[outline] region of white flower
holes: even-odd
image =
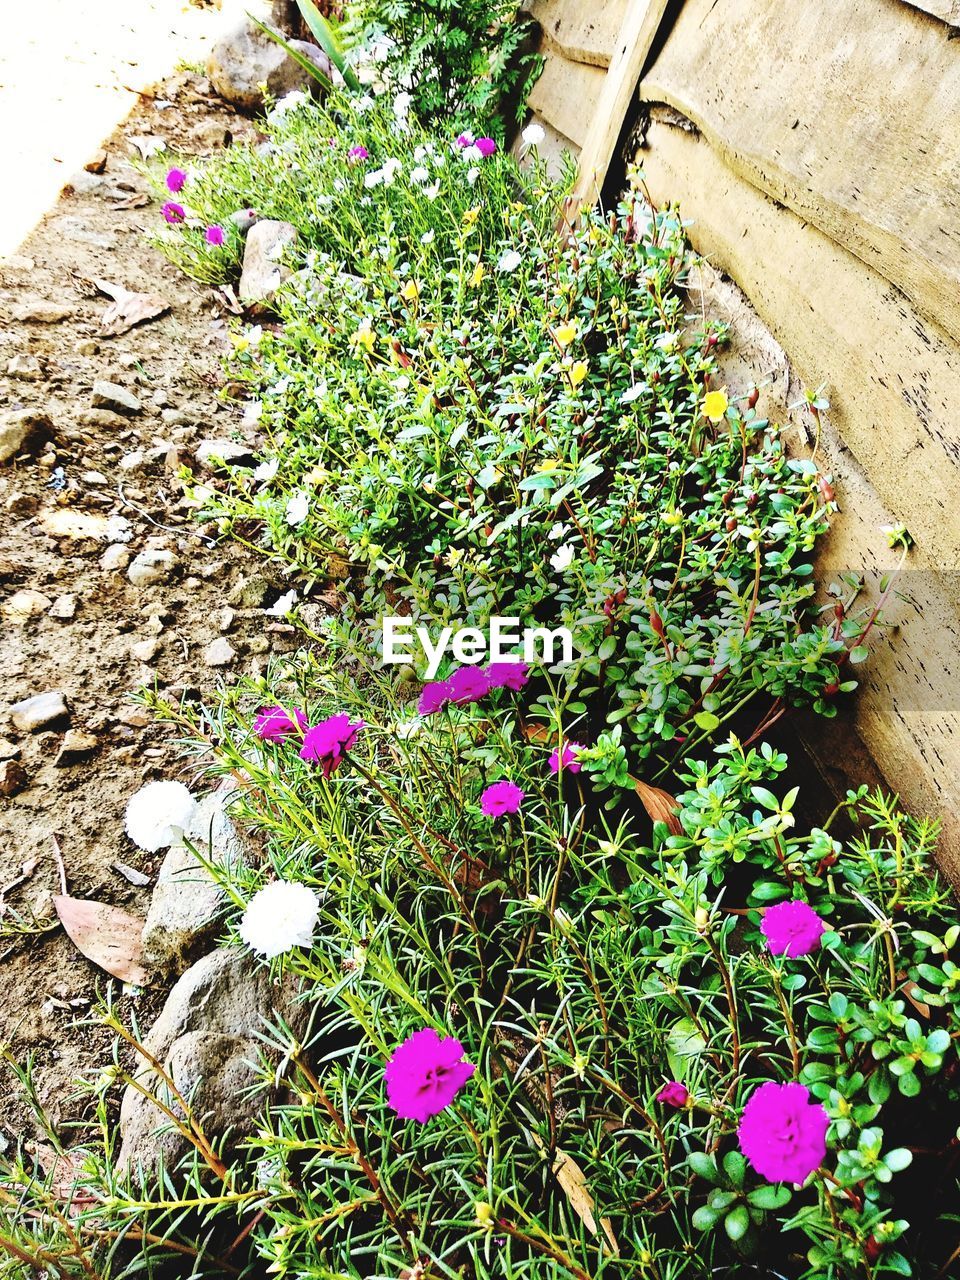
[[[278,618],[284,618],[292,611],[296,604],[298,599],[298,592],[294,589],[292,589],[280,597],[273,605],[265,610],[266,615]]]
[[[263,336],[263,329],[261,325],[256,325],[249,328],[244,335],[245,339],[252,346],[258,346]]]
[[[557,552],[550,557],[551,566],[558,572],[564,571],[572,562],[574,558],[574,548],[572,544],[568,543],[560,546]]]
[[[421,162],[428,156],[429,152],[427,147],[423,145],[418,145],[415,149],[413,154],[414,156],[414,161]]]
[[[391,157],[386,160],[382,167],[382,172],[383,180],[385,185],[391,185],[398,171],[402,169],[402,163],[398,158]]]
[[[240,938],[256,953],[270,960],[298,946],[309,947],[318,921],[320,905],[318,895],[307,885],[297,882],[279,880],[269,884],[257,892],[247,905],[239,926]]]
[[[542,126],[536,123],[530,123],[522,132],[522,140],[527,147],[537,146],[544,141],[545,136],[545,132]]]
[[[189,790],[181,782],[159,781],[145,785],[129,799],[125,815],[125,827],[128,835],[141,850],[153,852],[177,842],[193,818],[197,807],[194,799]]]
[[[274,479],[278,472],[279,468],[279,460],[276,456],[259,464],[254,471],[254,480],[261,483],[268,484]]]
[[[475,184],[480,175],[481,170],[477,167],[474,167],[468,170],[467,177],[468,182],[471,187]]]
[[[417,735],[421,730],[423,726],[423,720],[419,717],[415,717],[409,720],[396,722],[395,728],[396,736],[402,740],[407,740]]]
[[[483,154],[476,144],[472,144],[462,149],[462,156],[465,162],[472,164],[479,163],[483,158]]]
[[[285,510],[285,521],[292,527],[298,526],[305,521],[309,513],[309,499],[307,494],[300,492],[290,497]]]
[[[405,120],[408,114],[411,101],[411,95],[405,91],[397,94],[394,99],[393,104],[393,110],[395,115],[398,120]]]
[[[440,192],[440,183],[438,179],[432,186],[425,188],[425,193],[430,200],[432,201],[436,199]]]
[[[429,170],[425,167],[421,165],[414,168],[410,174],[410,181],[415,184],[424,185],[429,181],[430,175]]]
[[[620,404],[628,404],[633,402],[639,398],[643,393],[643,388],[642,384],[636,384],[621,395],[620,400]]]
[[[373,108],[375,104],[374,98],[370,94],[365,94],[355,102],[355,109],[359,114],[363,114]]]
[[[367,172],[364,176],[364,185],[367,189],[371,189],[379,185],[384,179],[384,173],[382,169],[378,169]]]
[[[497,266],[499,271],[505,273],[511,273],[521,265],[523,259],[521,254],[516,249],[508,249],[500,256]]]
[[[431,229],[420,237],[421,244],[425,246],[433,243],[435,236],[435,229]]]
[[[552,540],[557,540],[565,536],[567,529],[566,525],[561,522],[556,522],[551,528],[548,533],[548,538]]]
[[[343,191],[345,188],[345,181],[339,177],[335,179],[333,184],[334,188],[338,193]]]

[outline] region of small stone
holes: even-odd
[[[89,427],[124,430],[129,428],[129,421],[124,417],[107,409],[88,409],[77,413],[77,421],[80,425]]]
[[[141,450],[137,450],[121,457],[118,463],[119,468],[126,472],[134,472],[142,468],[145,460],[145,453]]]
[[[107,477],[101,471],[91,470],[83,473],[81,477],[82,483],[92,486],[97,486],[104,485],[108,483]]]
[[[217,668],[230,665],[236,657],[236,652],[227,640],[221,637],[210,642],[204,651],[204,662],[209,666]]]
[[[15,704],[10,709],[10,719],[15,728],[23,732],[33,732],[64,719],[70,715],[64,694],[57,689],[34,695]]]
[[[160,550],[145,550],[137,555],[129,567],[127,575],[131,583],[138,587],[147,587],[168,581],[173,575],[179,563],[178,557],[172,551]]]
[[[72,619],[75,616],[77,608],[77,599],[76,595],[70,594],[64,594],[57,597],[49,611],[49,616],[54,618],[66,620]]]
[[[71,176],[64,185],[65,190],[72,191],[78,195],[90,195],[100,192],[105,184],[104,179],[95,173],[81,170]]]
[[[40,505],[38,496],[17,490],[8,496],[5,502],[6,509],[16,516],[29,517],[35,515]]]
[[[4,615],[17,625],[21,625],[31,619],[47,612],[52,604],[51,599],[42,593],[29,588],[25,588],[18,591],[5,602],[2,610]]]
[[[21,748],[16,744],[4,737],[0,737],[0,761],[19,758],[21,754]]]
[[[51,420],[44,414],[31,409],[27,409],[0,415],[0,463],[5,463],[20,453],[27,451],[53,431]]]
[[[52,324],[61,322],[72,317],[75,313],[75,308],[64,304],[40,299],[36,299],[16,306],[13,311],[13,318],[19,322]]]
[[[237,292],[240,300],[246,303],[259,303],[267,301],[291,274],[291,270],[282,260],[287,249],[297,238],[296,228],[291,223],[265,218],[250,229],[246,241],[242,270]]]
[[[29,354],[15,354],[7,363],[6,372],[8,376],[25,381],[38,381],[42,379],[43,373],[40,361],[36,356]]]
[[[74,349],[77,354],[84,356],[92,356],[97,354],[99,350],[99,343],[94,339],[88,337],[77,342]]]
[[[226,633],[230,631],[234,623],[236,616],[235,611],[229,607],[225,607],[220,611],[219,618],[219,628],[221,632]]]
[[[247,577],[243,576],[231,590],[227,598],[229,603],[245,609],[262,607],[265,599],[271,589],[271,585],[267,579],[258,575]]]
[[[138,398],[126,388],[118,384],[104,380],[98,380],[93,384],[92,395],[92,404],[94,408],[104,409],[118,414],[134,416],[142,412],[142,407]]]
[[[132,646],[131,651],[132,656],[137,660],[148,664],[155,657],[159,647],[159,640],[155,637],[151,637],[147,639],[136,643]]]
[[[130,562],[131,554],[129,547],[121,543],[115,543],[108,547],[100,558],[99,563],[102,570],[106,572],[118,572],[124,570]]]
[[[121,543],[132,538],[132,527],[128,518],[118,515],[105,515],[64,507],[42,513],[40,524],[44,532],[51,537],[75,540],[91,540],[106,543]]]
[[[9,798],[19,793],[28,785],[28,777],[22,766],[11,758],[0,763],[0,796]]]
[[[214,440],[208,439],[200,442],[196,449],[196,458],[199,463],[211,470],[219,470],[222,464],[229,466],[248,467],[256,465],[256,458],[249,446],[228,440]]]
[[[162,618],[156,614],[151,614],[148,619],[146,625],[147,632],[152,635],[160,635],[164,628],[164,623]]]
[[[85,758],[94,752],[99,746],[98,740],[94,735],[73,729],[68,729],[64,736],[58,753],[54,761],[55,767],[66,767]]]
[[[124,708],[120,713],[117,718],[119,722],[133,728],[143,728],[151,725],[151,717],[149,712],[143,707],[136,706]]]

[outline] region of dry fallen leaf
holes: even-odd
[[[665,823],[673,835],[683,835],[683,830],[677,815],[678,807],[677,801],[663,789],[651,786],[638,779],[634,779],[635,790],[651,819],[655,822],[660,821]]]
[[[140,193],[135,193],[131,194],[121,194],[118,196],[109,196],[113,208],[119,210],[124,210],[144,207],[150,203],[150,199],[146,194]]]
[[[79,951],[90,961],[121,981],[141,985],[148,984],[149,975],[142,965],[142,920],[122,910],[96,901],[76,899],[67,895],[56,895],[53,900],[56,912],[66,932]]]
[[[156,135],[133,135],[128,137],[128,141],[140,154],[144,161],[148,161],[153,155],[165,151],[167,145],[164,139]]]
[[[598,1235],[594,1201],[589,1190],[586,1177],[579,1165],[566,1153],[557,1148],[552,1171],[559,1185],[573,1208],[591,1234]],[[618,1257],[621,1252],[609,1218],[601,1218],[600,1225],[607,1242],[606,1249],[613,1256]],[[539,1150],[545,1151],[545,1145],[535,1132],[532,1136]]]
[[[107,308],[101,319],[101,333],[108,336],[116,336],[169,310],[171,304],[160,295],[152,293],[138,293],[127,290],[124,286],[108,281],[98,279],[93,282],[99,291],[113,299],[112,305]]]

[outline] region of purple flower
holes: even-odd
[[[187,180],[187,176],[186,172],[178,168],[171,168],[168,172],[166,176],[165,182],[168,189],[172,194],[179,194],[185,185]]]
[[[468,131],[465,131],[458,136],[455,141],[455,145],[462,150],[474,144],[474,135]]]
[[[577,758],[579,751],[583,749],[582,744],[574,742],[563,743],[561,760],[560,750],[555,749],[549,758],[549,766],[552,773],[559,773],[562,764],[563,769],[573,773],[580,772],[582,767]]]
[[[223,228],[218,225],[211,225],[206,228],[205,235],[205,239],[208,244],[212,246],[219,247],[223,245],[225,240],[225,234]]]
[[[521,661],[489,663],[485,669],[489,681],[490,689],[505,688],[518,692],[527,682],[529,678],[529,665]]]
[[[475,666],[464,666],[455,670],[448,679],[451,701],[458,705],[465,705],[478,701],[489,693],[491,689],[490,678],[486,670]]]
[[[525,795],[524,791],[511,781],[503,780],[488,786],[481,795],[481,810],[484,815],[494,818],[507,814],[512,814],[517,812]]]
[[[495,140],[489,137],[483,137],[476,139],[474,144],[484,158],[488,158],[497,152],[497,144]]]
[[[445,681],[428,682],[423,688],[418,705],[418,713],[422,716],[434,714],[451,700],[452,694],[449,682]]]
[[[304,760],[321,764],[324,777],[329,778],[333,770],[341,761],[345,752],[352,747],[360,730],[365,727],[363,721],[352,723],[346,713],[338,713],[305,731],[300,757]]]
[[[262,740],[275,743],[281,742],[292,732],[305,730],[309,724],[304,711],[294,709],[292,717],[282,706],[273,706],[261,710],[254,719],[253,730]]]
[[[347,155],[350,162],[355,164],[363,162],[369,158],[369,151],[362,145],[355,145],[348,150]]]
[[[661,1088],[657,1095],[657,1100],[667,1106],[678,1109],[686,1107],[690,1094],[687,1088],[682,1082],[670,1081]]]
[[[424,1028],[408,1037],[394,1052],[388,1062],[384,1073],[386,1082],[388,1103],[401,1119],[412,1119],[422,1124],[445,1109],[475,1072],[475,1065],[463,1061],[464,1050],[460,1042],[453,1038],[442,1038],[431,1028]]]
[[[173,202],[166,202],[161,208],[161,213],[163,217],[168,224],[175,225],[183,222],[185,218],[185,211],[180,204]]]
[[[758,1174],[771,1182],[802,1183],[821,1163],[826,1153],[826,1133],[830,1121],[823,1107],[812,1100],[808,1090],[802,1084],[767,1082],[754,1091],[743,1110],[738,1130],[739,1148]]]
[[[793,959],[807,955],[819,948],[821,935],[826,931],[826,925],[817,913],[805,902],[799,899],[780,903],[764,911],[760,929],[767,940],[771,955],[785,955]]]

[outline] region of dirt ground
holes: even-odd
[[[34,446],[0,468],[0,769],[12,794],[0,802],[0,1042],[17,1061],[34,1054],[39,1097],[55,1118],[72,1115],[70,1081],[100,1066],[110,1037],[83,1024],[104,974],[83,959],[57,924],[50,898],[60,891],[59,845],[69,892],[145,914],[152,887],[133,885],[113,864],[120,861],[154,879],[162,856],[139,852],[122,832],[125,802],[143,782],[178,775],[172,738],[129,699],[144,684],[176,697],[191,689],[208,694],[219,682],[264,665],[271,648],[290,644],[289,630],[263,612],[286,587],[230,544],[214,545],[201,534],[183,493],[182,465],[203,472],[194,455],[200,440],[243,439],[240,406],[218,398],[230,307],[214,289],[191,285],[145,243],[159,212],[132,160],[138,153],[132,137],[162,138],[171,149],[203,155],[253,128],[209,96],[202,76],[184,71],[141,104],[107,144],[104,173],[82,173],[17,252],[0,263],[0,413],[35,408],[50,419]],[[116,337],[99,332],[109,302],[94,280],[164,295],[169,312]],[[37,732],[17,731],[8,714],[13,703],[47,691],[62,691],[70,714]],[[172,551],[178,560],[169,580],[143,587],[129,581],[127,559],[151,548]],[[11,1138],[29,1123],[11,1074],[0,1076],[0,1124]],[[141,408],[120,413],[94,404],[96,380],[108,380],[133,393]],[[147,1024],[164,991],[151,988],[122,996],[121,1008]]]

